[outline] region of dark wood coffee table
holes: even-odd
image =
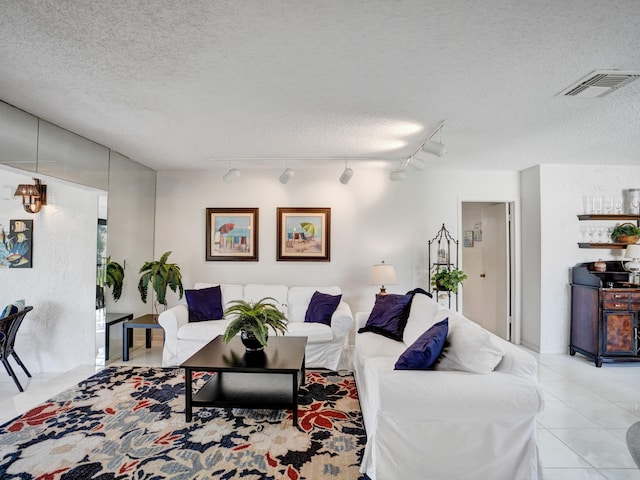
[[[185,369],[185,414],[187,423],[191,421],[193,407],[247,408],[266,409],[291,409],[293,414],[293,424],[298,427],[298,388],[304,383],[305,371],[305,350],[307,337],[270,336],[263,352],[247,352],[239,337],[235,337],[227,344],[222,341],[222,336],[218,336],[179,366]],[[216,372],[201,389],[193,395],[192,372]]]

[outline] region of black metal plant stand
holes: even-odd
[[[438,272],[445,269],[449,271],[458,269],[458,241],[453,238],[443,222],[441,229],[437,233],[435,237],[428,242],[429,248],[428,256],[429,268],[429,283],[430,287],[433,276]],[[440,295],[445,295],[448,300],[448,307],[451,308],[452,300],[452,292],[448,290],[442,290],[436,286],[432,286],[432,290],[438,301]],[[458,311],[458,296],[456,293],[455,298],[455,310]],[[455,262],[452,257],[452,249],[455,256]],[[435,249],[435,253],[431,252]]]

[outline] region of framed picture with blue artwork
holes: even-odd
[[[258,261],[258,225],[259,221],[258,208],[206,208],[206,261]]]
[[[277,261],[330,261],[330,242],[331,208],[285,208],[279,207],[277,211]]]
[[[0,228],[0,267],[17,268],[32,268],[33,240],[33,220],[10,220],[9,232],[5,231],[4,228]]]

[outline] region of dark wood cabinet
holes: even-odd
[[[627,283],[628,273],[623,270],[621,261],[609,261],[605,272],[594,272],[590,263],[580,264],[573,268],[572,277],[572,293],[570,347],[570,354],[580,353],[594,360],[596,366],[601,368],[603,361],[617,362],[622,361],[640,361],[638,330],[638,320],[640,313],[640,288]]]

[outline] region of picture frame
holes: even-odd
[[[463,242],[463,246],[468,248],[474,246],[474,231],[470,230],[468,231],[464,231]]]
[[[331,222],[331,208],[292,208],[278,207],[277,212],[277,261],[330,261],[330,250],[331,236],[330,232]]]
[[[206,234],[205,238],[206,252],[206,261],[258,261],[259,213],[259,208],[206,208]]]
[[[481,242],[482,240],[482,223],[476,223],[474,226],[474,241],[477,242]]]
[[[33,250],[33,220],[10,220],[9,228],[9,232],[4,231],[4,229],[0,230],[0,267],[17,268],[33,268],[32,260]]]

